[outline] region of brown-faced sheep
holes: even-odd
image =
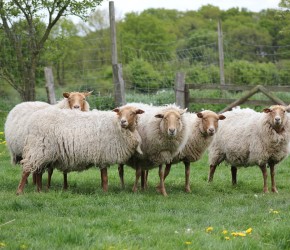
[[[84,112],[63,110],[53,107],[40,111],[35,112],[28,121],[29,129],[23,152],[23,159],[21,162],[23,169],[22,177],[17,190],[17,194],[22,194],[26,180],[31,172],[35,172],[39,175],[47,166],[52,166],[64,172],[77,171],[81,171],[97,165],[101,169],[103,190],[107,192],[108,186],[106,172],[106,168],[112,164],[121,164],[127,161],[133,155],[140,145],[141,141],[140,136],[136,129],[136,120],[139,114],[144,113],[140,109],[130,106],[115,108],[114,111],[94,111]],[[37,187],[40,192],[41,189],[41,182],[37,182]]]
[[[262,171],[264,183],[263,188],[263,192],[268,192],[267,181],[267,172],[266,165],[268,164],[270,168],[272,188],[272,192],[277,192],[275,180],[275,165],[285,158],[288,154],[287,150],[290,138],[290,127],[289,120],[286,114],[286,107],[275,105],[265,109],[263,113],[255,112],[251,110],[240,110],[225,112],[224,115],[228,118],[224,121],[220,121],[219,129],[209,149],[209,155],[210,169],[208,181],[212,181],[216,168],[223,160],[231,165],[232,177],[232,183],[236,184],[237,167],[244,167],[258,165]]]

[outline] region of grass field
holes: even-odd
[[[1,132],[0,139],[0,249],[7,249],[272,249],[290,249],[290,159],[286,159],[277,167],[276,178],[279,194],[262,194],[262,175],[258,167],[248,168],[243,168],[238,171],[238,184],[235,188],[231,185],[230,168],[224,165],[218,167],[213,183],[207,183],[208,166],[207,155],[191,166],[191,186],[192,192],[188,194],[184,193],[184,169],[182,164],[174,166],[166,182],[168,197],[163,197],[156,192],[155,187],[158,182],[157,170],[149,172],[149,190],[132,193],[131,189],[134,181],[134,170],[125,167],[125,178],[126,186],[125,190],[121,190],[116,166],[112,166],[109,170],[109,193],[103,193],[100,187],[100,174],[97,168],[79,173],[71,173],[68,177],[70,186],[68,191],[62,191],[62,174],[56,171],[53,176],[53,185],[50,191],[45,190],[41,193],[37,193],[29,178],[24,195],[16,196],[16,189],[21,176],[20,166],[11,166],[8,152]],[[2,133],[5,116],[2,112],[0,119],[0,130]],[[47,181],[44,174],[44,183]]]

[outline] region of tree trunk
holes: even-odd
[[[22,79],[24,89],[21,95],[23,101],[35,101],[35,91],[36,75],[37,57],[38,56],[32,55],[30,64],[26,65],[27,68],[23,73],[21,77]]]

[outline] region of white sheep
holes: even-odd
[[[17,194],[22,194],[26,180],[31,172],[41,173],[45,168],[51,164],[62,172],[80,171],[87,169],[93,166],[97,166],[106,170],[101,173],[105,183],[101,183],[105,192],[107,188],[106,167],[112,164],[120,164],[126,162],[135,152],[140,144],[140,137],[136,129],[136,120],[139,114],[144,113],[140,109],[130,106],[115,108],[114,111],[93,111],[85,112],[64,110],[53,107],[35,112],[28,121],[29,125],[29,132],[23,152],[23,159],[21,162],[23,170],[22,178],[18,187]],[[41,183],[37,182],[37,189],[41,191]]]
[[[5,139],[10,153],[11,159],[11,163],[15,165],[19,163],[22,158],[22,155],[24,144],[28,131],[27,121],[32,114],[37,111],[45,109],[52,106],[48,103],[35,101],[36,102],[24,102],[17,105],[10,111],[6,119],[4,131],[5,135]],[[90,92],[63,92],[64,99],[59,102],[53,106],[57,107],[61,109],[75,109],[83,111],[89,111],[90,107],[88,102],[86,101],[86,97],[92,93]],[[52,170],[49,169],[48,174],[48,188],[50,185],[52,173]],[[67,177],[64,172],[64,186],[67,186]]]
[[[217,114],[214,112],[209,110],[205,110],[197,113],[184,113],[184,119],[186,120],[190,130],[189,138],[183,150],[175,157],[171,163],[167,164],[165,169],[164,176],[164,180],[170,172],[171,165],[182,161],[185,166],[185,191],[190,193],[190,185],[189,181],[190,173],[190,163],[198,161],[206,150],[210,144],[213,140],[214,136],[218,129],[219,120],[223,120],[227,117],[221,114]]]
[[[143,154],[134,154],[125,164],[136,169],[136,177],[133,189],[134,193],[137,189],[138,181],[142,173],[142,171],[151,169],[155,167],[159,166],[160,186],[160,192],[165,196],[167,195],[164,184],[162,164],[170,163],[175,156],[183,149],[188,139],[189,129],[185,122],[183,115],[186,111],[186,110],[180,108],[175,105],[170,105],[158,107],[154,107],[144,104],[133,104],[145,110],[145,114],[140,117],[137,129],[141,137],[142,141],[141,147]],[[119,168],[119,172],[122,185],[123,185],[123,168],[122,164]]]
[[[275,105],[265,109],[263,113],[255,112],[251,110],[243,110],[232,112],[230,111],[223,114],[228,118],[224,121],[220,121],[219,129],[212,143],[209,148],[209,157],[210,169],[208,181],[212,181],[216,167],[224,160],[231,165],[232,177],[232,183],[236,184],[237,167],[258,165],[262,171],[264,183],[263,191],[268,193],[267,180],[267,172],[266,165],[268,164],[270,168],[272,188],[272,192],[277,192],[274,175],[275,175],[275,165],[287,156],[287,146],[290,140],[290,127],[286,112],[286,107]]]

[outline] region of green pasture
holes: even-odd
[[[258,167],[248,168],[243,168],[238,171],[238,184],[235,188],[231,185],[230,168],[224,165],[218,167],[213,183],[207,183],[208,166],[206,154],[200,161],[192,164],[191,170],[191,186],[192,192],[188,194],[184,192],[184,169],[182,164],[174,166],[166,182],[168,197],[164,197],[156,192],[155,187],[158,182],[158,170],[152,170],[149,175],[149,189],[135,193],[131,191],[134,179],[134,170],[125,167],[125,178],[126,186],[125,191],[121,189],[116,165],[109,168],[109,193],[103,193],[100,186],[100,174],[98,168],[79,173],[70,173],[68,177],[70,186],[68,191],[62,191],[62,173],[54,171],[52,188],[48,191],[44,188],[43,192],[37,194],[30,178],[25,190],[24,195],[16,196],[16,191],[21,175],[20,166],[11,166],[3,135],[1,132],[0,139],[0,249],[7,249],[272,249],[290,249],[290,229],[289,225],[290,211],[290,160],[286,159],[277,166],[276,177],[279,194],[262,194],[262,175]],[[0,113],[0,131],[2,132],[6,113]],[[46,174],[44,174],[44,183],[46,183]]]

